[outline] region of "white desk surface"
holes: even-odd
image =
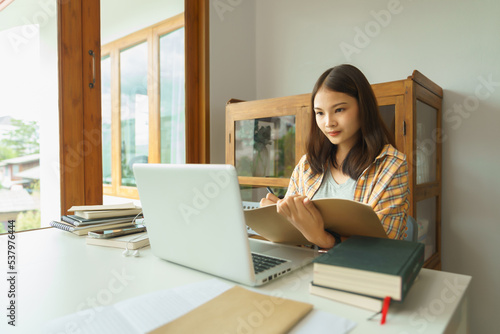
[[[0,333],[37,333],[42,325],[53,319],[89,308],[108,305],[143,294],[212,278],[212,276],[159,259],[152,254],[149,247],[141,250],[141,257],[123,257],[121,249],[86,245],[85,238],[55,229],[16,233],[17,267],[18,276],[17,289],[17,307],[16,328],[9,326],[5,315],[0,316]],[[314,304],[314,307],[355,321],[357,325],[352,333],[467,333],[467,290],[472,277],[433,270],[423,269],[403,304],[392,303],[384,326],[379,325],[379,315],[372,320],[366,320],[374,313],[309,294],[308,287],[312,277],[312,264],[257,289],[263,292]],[[4,278],[7,274],[7,236],[3,234],[0,238],[0,268],[4,273],[0,282],[0,307],[6,315],[8,285]],[[190,251],[188,245],[180,251]]]

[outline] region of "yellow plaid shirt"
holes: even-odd
[[[391,145],[386,145],[371,165],[367,167],[357,180],[354,196],[354,200],[370,205],[378,216],[389,238],[396,239],[402,239],[406,228],[407,213],[409,208],[408,168],[405,155],[397,150]],[[322,182],[324,174],[319,174],[313,175],[309,164],[304,154],[292,174],[286,196],[297,194],[304,195],[311,199],[319,188]]]

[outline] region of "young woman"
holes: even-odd
[[[317,81],[312,92],[311,104],[313,109],[311,127],[306,152],[293,171],[286,196],[281,200],[271,194],[261,201],[261,206],[277,203],[277,211],[291,222],[312,243],[324,248],[330,248],[342,240],[325,231],[323,219],[311,200],[321,198],[345,198],[369,204],[377,214],[389,238],[399,239],[403,237],[409,205],[408,170],[405,155],[395,149],[393,140],[384,125],[379,114],[377,102],[371,86],[363,74],[353,65],[339,65],[324,72]]]

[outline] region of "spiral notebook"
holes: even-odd
[[[134,225],[131,221],[129,222],[115,223],[104,223],[96,225],[87,225],[82,227],[78,227],[68,223],[60,221],[51,221],[49,225],[58,229],[70,232],[77,235],[87,235],[89,231],[93,231],[105,229],[110,229],[129,226]]]

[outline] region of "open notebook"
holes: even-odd
[[[216,279],[210,279],[170,289],[156,291],[129,299],[124,300],[112,305],[103,306],[97,311],[93,309],[84,310],[55,319],[47,323],[42,330],[42,334],[65,333],[70,323],[73,328],[78,328],[82,333],[91,334],[105,333],[110,334],[140,334],[150,332],[185,315],[232,288],[233,286]],[[293,334],[321,333],[322,329],[327,328],[333,333],[346,333],[356,326],[355,322],[335,315],[314,309],[288,333]]]

